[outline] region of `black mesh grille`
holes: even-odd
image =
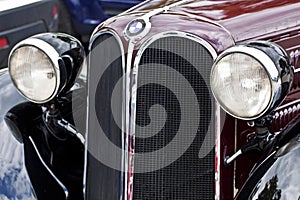
[[[210,71],[213,60],[208,51],[200,44],[192,40],[173,36],[159,39],[150,45],[143,53],[138,70],[138,81],[135,150],[134,199],[139,200],[155,199],[160,200],[169,200],[214,199],[214,178],[215,156],[214,141],[213,106],[209,84]]]
[[[88,151],[86,161],[87,161],[86,180],[86,199],[119,199],[122,190],[120,190],[122,180],[122,172],[119,171],[112,168],[102,161],[104,157],[110,157],[114,162],[116,166],[121,166],[122,159],[120,154],[104,147],[106,139],[120,148],[122,148],[122,132],[120,128],[122,117],[122,98],[123,100],[122,84],[121,80],[124,72],[122,66],[122,53],[117,40],[110,34],[104,34],[99,36],[93,43],[92,50],[89,56],[90,60],[89,60],[91,68],[88,75],[89,92],[88,123]]]

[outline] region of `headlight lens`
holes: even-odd
[[[212,73],[212,88],[214,88],[214,93],[223,108],[232,114],[232,115],[244,118],[251,118],[264,111],[270,102],[271,96],[272,86],[268,75],[262,64],[252,57],[243,53],[233,53],[225,56],[216,64]]]
[[[52,99],[56,95],[59,85],[59,73],[58,66],[57,62],[59,57],[55,50],[47,43],[41,40],[32,38],[23,42],[15,47],[12,51],[9,58],[9,71],[13,82],[20,92],[22,94],[31,101],[39,103],[43,103],[48,101]],[[39,48],[41,44],[43,49],[48,48],[50,53],[51,51],[54,58],[51,58],[44,52]]]
[[[243,45],[238,45],[230,48],[223,52],[216,60],[212,68],[211,77],[211,84],[212,92],[222,108],[230,114],[239,119],[250,120],[257,119],[273,109],[284,99],[288,92],[292,81],[292,68],[289,64],[288,57],[282,48],[272,43],[260,41],[253,42]]]

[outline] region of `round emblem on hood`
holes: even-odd
[[[127,26],[126,32],[128,36],[136,36],[143,32],[143,30],[144,30],[146,26],[146,22],[142,19],[138,19],[131,21]]]

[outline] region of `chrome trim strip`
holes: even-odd
[[[45,101],[38,101],[31,99],[25,96],[22,92],[18,90],[19,93],[27,99],[32,102],[40,104],[41,103],[45,103],[53,99],[57,94],[59,90],[61,81],[60,78],[61,78],[59,65],[58,60],[59,62],[60,57],[58,53],[53,46],[43,40],[38,38],[30,37],[18,43],[10,52],[8,60],[10,61],[12,55],[18,48],[26,46],[32,46],[39,49],[40,50],[48,57],[53,65],[56,75],[56,85],[55,89],[52,94],[49,98],[44,100]],[[10,69],[10,62],[8,62],[8,67],[10,75]],[[14,82],[12,78],[12,81],[16,88],[17,88],[16,84]]]
[[[238,121],[235,117],[234,122],[234,152],[235,152],[239,151],[237,150],[238,134]],[[234,160],[233,169],[234,167],[233,178],[233,186],[232,184],[234,196],[237,194],[235,193],[239,190],[236,187],[236,172],[237,164],[236,160]],[[238,152],[241,153],[243,152]]]
[[[68,199],[69,195],[68,191],[66,187],[64,185],[54,174],[44,161],[40,154],[38,149],[35,144],[35,143],[32,138],[33,137],[29,136],[29,139],[33,146],[38,156],[38,157],[43,165],[50,174],[60,186],[64,191],[66,199]]]
[[[222,129],[221,124],[221,108],[219,104],[215,100],[215,108],[216,106],[215,112],[216,128],[215,126],[216,136],[216,141],[215,154],[216,152],[215,159],[215,196],[215,200],[219,200],[220,198],[220,161],[222,160],[220,151],[221,147],[221,133]]]
[[[126,76],[125,57],[124,58],[125,53],[122,41],[118,34],[112,29],[108,28],[104,28],[106,29],[103,29],[99,32],[91,37],[88,48],[90,53],[93,44],[96,39],[100,36],[104,34],[109,34],[113,36],[117,41],[120,47],[120,49],[122,57],[122,66],[124,75]],[[85,145],[85,153],[84,172],[84,176],[83,180],[84,188],[84,197],[86,194],[86,183],[87,163],[88,143],[88,127],[86,130],[85,136],[86,140]],[[126,172],[126,168],[127,164],[126,160],[127,156],[126,142],[122,136],[122,139],[121,144],[123,149],[121,167],[122,171]],[[126,100],[122,99],[122,129],[123,133],[126,129],[125,116],[125,106]],[[121,186],[126,182],[126,173],[125,173],[125,177],[123,177],[123,173],[121,173],[121,179],[120,188],[125,188]],[[126,86],[125,78],[123,78],[123,92],[122,96],[125,96]],[[88,112],[89,108],[89,90],[87,90],[87,110]],[[87,112],[86,121],[87,126],[88,125],[89,117],[89,113]],[[124,192],[120,192],[120,200],[124,199],[123,198]],[[86,74],[90,74],[90,67],[88,67],[88,73]],[[89,55],[87,58],[89,59]],[[88,78],[86,79],[89,79],[89,75]]]
[[[299,104],[300,103],[300,99],[296,99],[298,100],[295,100],[291,102],[290,102],[287,104],[281,105],[283,106],[278,107],[274,110],[275,112],[281,110],[285,108],[290,107],[293,105],[298,103]]]
[[[127,57],[126,76],[126,82],[125,105],[126,135],[126,144],[125,144],[127,152],[126,157],[127,164],[125,168],[125,196],[124,200],[133,200],[133,186],[134,164],[134,146],[135,142],[134,140],[135,118],[136,114],[135,110],[136,98],[137,80],[135,74],[136,70],[131,68],[132,59],[135,43],[130,41],[128,47]]]

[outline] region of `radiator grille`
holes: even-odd
[[[158,39],[144,50],[138,68],[138,82],[136,116],[135,158],[134,165],[135,170],[134,179],[133,197],[137,200],[169,200],[214,199],[214,168],[215,157],[214,140],[213,106],[211,93],[209,89],[209,83],[210,71],[213,60],[209,52],[199,43],[187,38],[172,36]],[[208,153],[203,156],[199,156],[199,151]],[[203,145],[204,140],[210,144]]]

